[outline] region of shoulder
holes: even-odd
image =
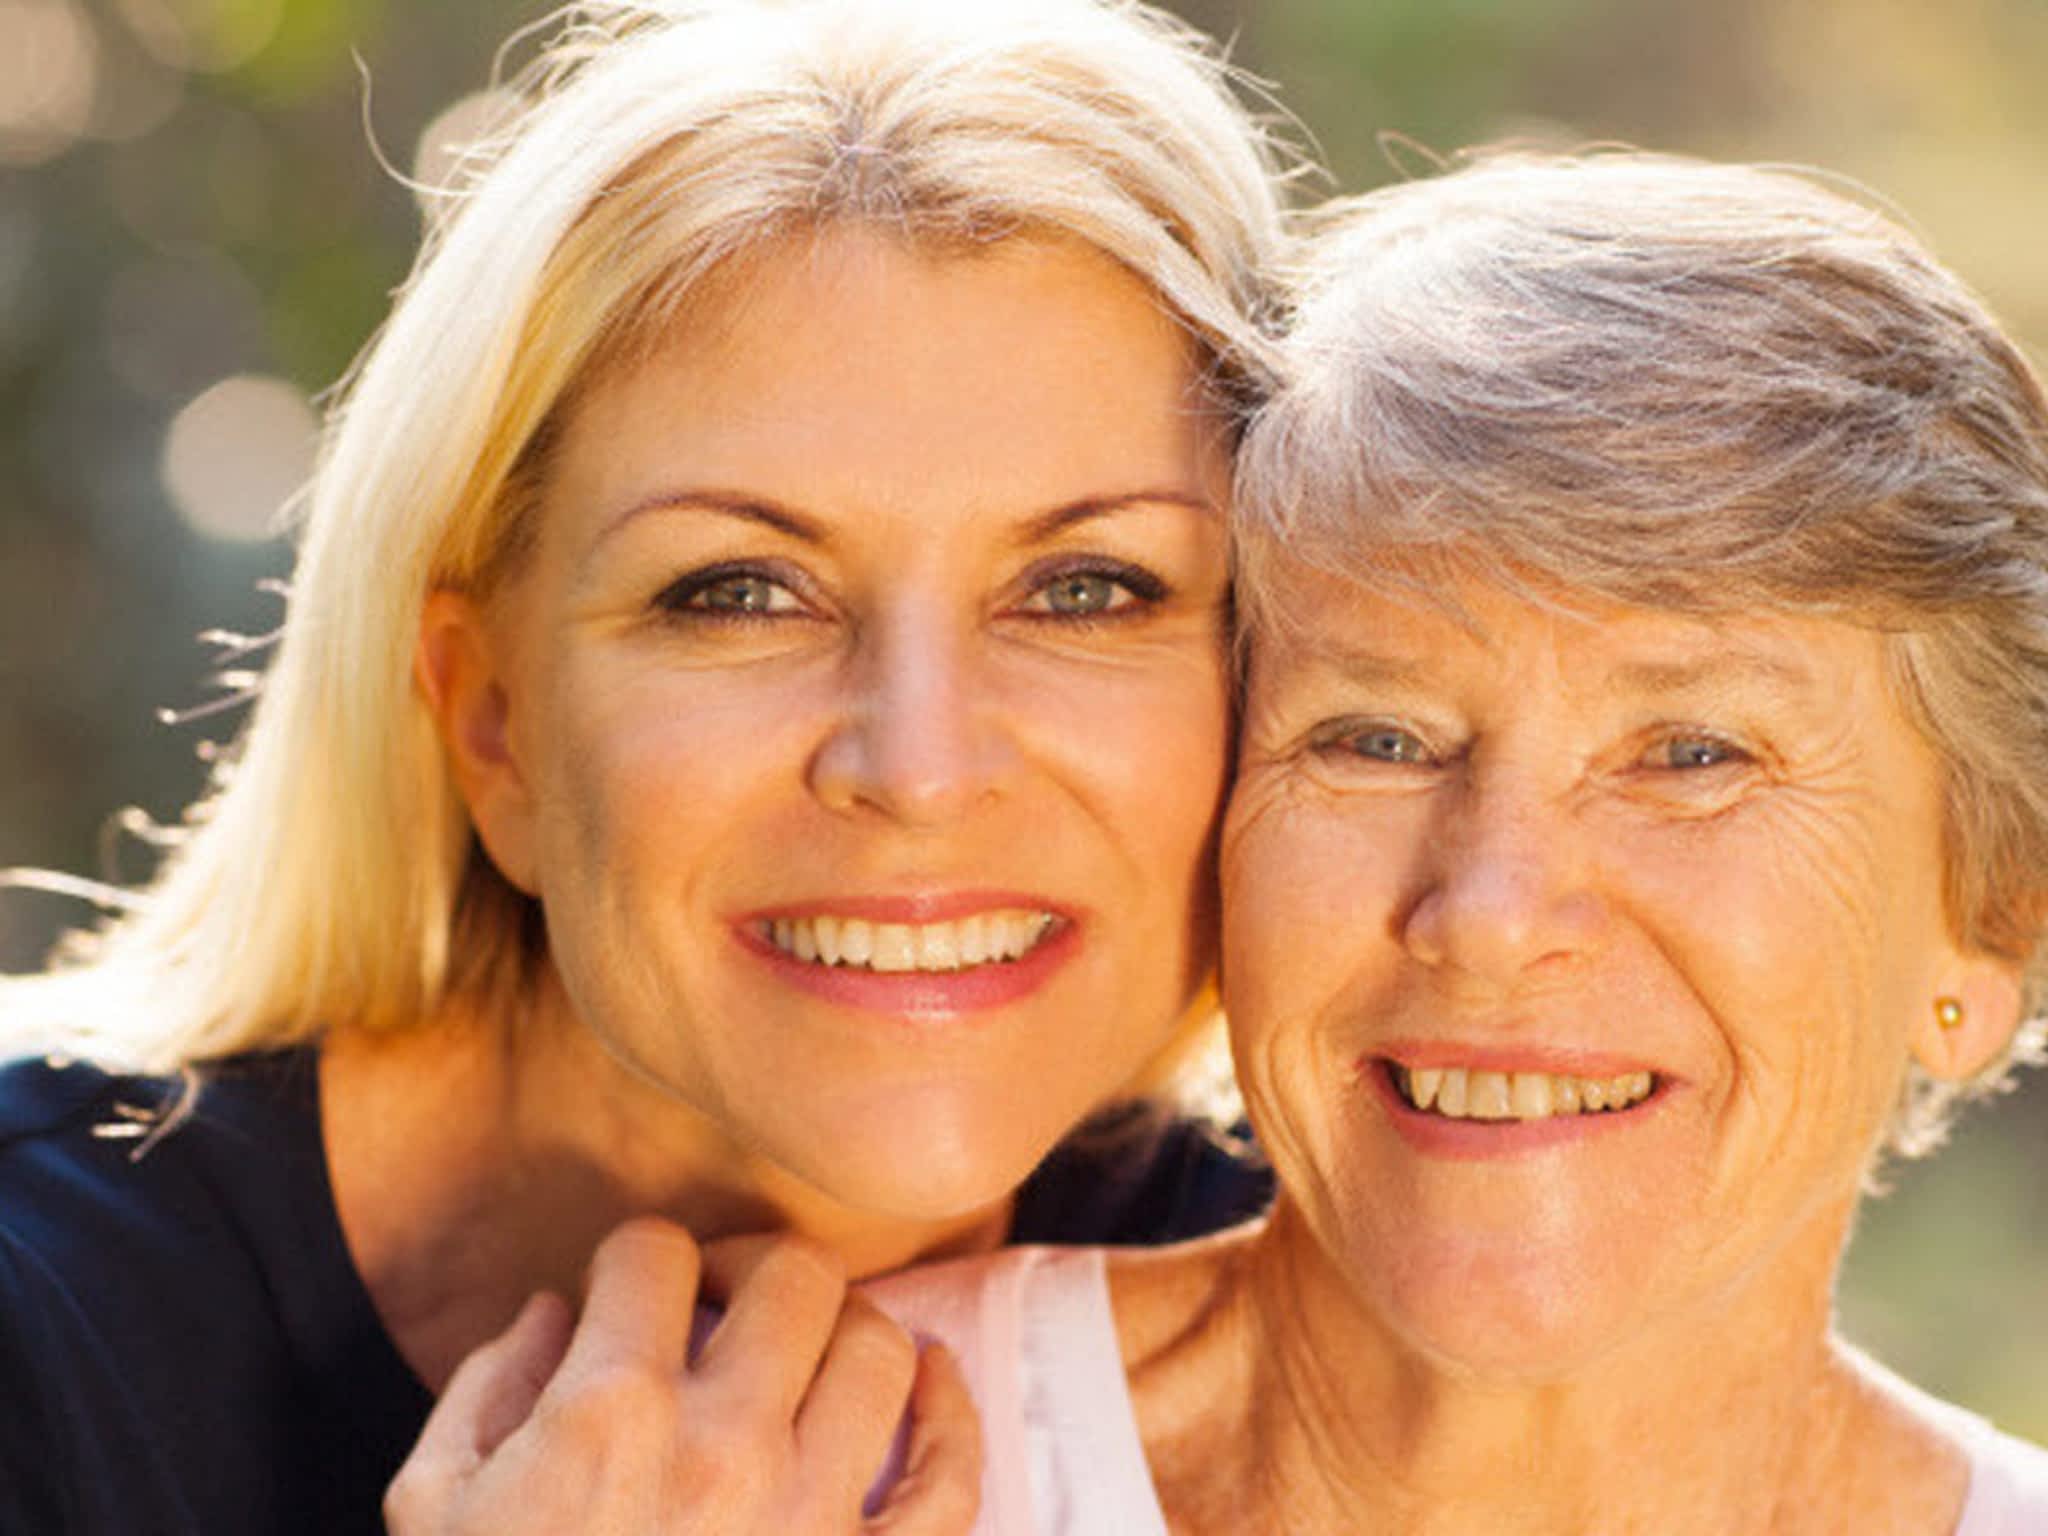
[[[195,1528],[195,1513],[176,1477],[163,1465],[156,1441],[191,1427],[203,1433],[229,1428],[205,1394],[187,1394],[171,1423],[159,1421],[156,1380],[207,1363],[234,1370],[246,1363],[247,1343],[208,1325],[216,1307],[247,1307],[256,1292],[236,1285],[209,1237],[218,1232],[173,1129],[192,1114],[194,1086],[182,1078],[125,1077],[80,1064],[25,1059],[0,1067],[0,1387],[10,1407],[0,1422],[0,1522],[20,1516],[30,1529],[102,1531],[148,1508],[167,1531]]]
[[[956,1355],[981,1399],[999,1381],[1015,1377],[1025,1354],[1050,1340],[1062,1346],[1075,1344],[1078,1335],[1056,1327],[1057,1320],[1110,1314],[1103,1249],[1076,1247],[1012,1246],[986,1253],[914,1267],[864,1283],[860,1289],[913,1334],[943,1342]]]
[[[1867,1386],[1961,1458],[1968,1475],[1962,1515],[1954,1536],[2038,1536],[2048,1529],[2048,1450],[1997,1429],[1986,1418],[1924,1391],[1858,1351],[1843,1350],[1843,1357]]]
[[[162,1077],[115,1074],[81,1063],[23,1059],[0,1068],[0,1232],[69,1274],[104,1267],[128,1268],[167,1247],[187,1256],[208,1236],[227,1237],[246,1227],[233,1208],[264,1182],[296,1171],[317,1144],[310,1070],[293,1057],[268,1057]]]
[[[1166,1536],[1125,1380],[1103,1248],[1012,1247],[999,1252],[903,1272],[868,1287],[875,1300],[916,1334],[943,1341],[958,1357],[982,1418],[985,1456],[980,1534],[1037,1532],[1057,1536],[1116,1530],[1122,1536]]]
[[[1226,1127],[1175,1113],[1169,1106],[1146,1100],[1112,1105],[1093,1116],[1052,1151],[1019,1192],[1010,1241],[1025,1244],[1157,1245],[1177,1242],[1234,1226],[1262,1213],[1272,1202],[1274,1179],[1247,1126]]]
[[[22,1060],[0,1069],[0,1398],[0,1529],[197,1531],[235,1528],[253,1512],[288,1506],[295,1483],[285,1405],[298,1402],[309,1362],[334,1342],[308,1323],[335,1312],[301,1276],[327,1269],[316,1095],[308,1062],[266,1057],[169,1078],[122,1076],[86,1066]]]
[[[81,1063],[23,1060],[0,1067],[0,1244],[9,1259],[0,1277],[0,1317],[19,1337],[29,1333],[22,1317],[40,1314],[52,1327],[35,1337],[48,1343],[60,1315],[73,1332],[90,1328],[130,1344],[206,1333],[201,1324],[228,1309],[264,1303],[267,1286],[252,1239],[304,1191],[305,1162],[318,1159],[317,1123],[300,1119],[314,1101],[290,1060],[268,1058],[165,1077],[121,1075]]]
[[[1971,1471],[1969,1491],[1957,1536],[2035,1536],[2048,1529],[2048,1449],[2003,1433],[1978,1420],[1963,1440]]]

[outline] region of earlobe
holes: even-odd
[[[511,742],[510,699],[501,651],[476,601],[463,593],[436,589],[424,604],[414,662],[415,678],[434,719],[454,778],[479,837],[499,871],[519,889],[534,895],[532,797]]]
[[[1924,1011],[1911,1031],[1910,1044],[1915,1059],[1930,1076],[1947,1081],[1960,1081],[1973,1076],[1999,1057],[2019,1027],[2024,998],[2019,967],[1990,956],[1959,957],[1951,966],[1942,990],[1926,1000]]]

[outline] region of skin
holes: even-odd
[[[766,1228],[796,1233],[844,1279],[1001,1240],[1013,1189],[1058,1136],[1142,1070],[1200,999],[1213,951],[1213,831],[1227,772],[1225,445],[1197,395],[1193,347],[1145,286],[1091,249],[1020,237],[972,254],[918,252],[876,233],[844,229],[774,247],[714,280],[645,361],[601,376],[577,398],[549,471],[533,550],[491,599],[436,593],[423,618],[419,673],[478,833],[501,873],[545,903],[550,955],[540,987],[511,1015],[465,1010],[387,1043],[340,1036],[328,1050],[323,1089],[342,1225],[400,1350],[437,1386],[489,1338],[499,1361],[422,1456],[488,1443],[562,1358],[549,1325],[513,1319],[537,1290],[573,1295],[594,1251],[623,1220],[655,1215],[705,1238]],[[981,1003],[946,983],[879,1003],[822,996],[762,943],[763,913],[843,910],[873,901],[1046,909],[1058,915],[1059,957],[1024,994]],[[593,1286],[579,1326],[633,1338],[607,1311],[687,1313],[691,1285],[642,1262],[604,1296]],[[442,1477],[418,1529],[507,1529]],[[812,1326],[775,1330],[797,1380],[834,1355]],[[884,1397],[888,1425],[911,1387],[907,1373]],[[744,1445],[713,1461],[750,1466]]]
[[[1943,915],[1939,762],[1887,689],[1879,636],[1838,621],[1748,614],[1715,621],[1591,602],[1540,603],[1471,581],[1454,593],[1470,623],[1304,572],[1284,595],[1298,633],[1261,641],[1251,673],[1239,779],[1224,832],[1225,983],[1241,1087],[1287,1194],[1266,1227],[1177,1259],[1135,1259],[1114,1282],[1140,1420],[1176,1528],[1481,1532],[1949,1531],[1965,1491],[1960,1454],[1828,1336],[1830,1287],[1859,1188],[1912,1053],[1947,1076],[1981,1066],[2017,1023],[2013,969],[1955,944]],[[1547,1141],[1467,1121],[1461,1142],[1417,1132],[1382,1075],[1385,1061],[1561,1070],[1575,1058],[1656,1073],[1651,1099]],[[1932,1022],[1938,995],[1965,999],[1968,1023],[1945,1038]]]
[[[917,1349],[901,1329],[858,1295],[849,1297],[830,1255],[795,1240],[737,1239],[699,1250],[687,1233],[669,1223],[644,1218],[617,1228],[594,1254],[581,1320],[557,1296],[537,1294],[502,1335],[471,1354],[452,1377],[416,1448],[386,1495],[385,1517],[392,1536],[469,1532],[705,1533],[864,1532],[872,1536],[957,1536],[971,1527],[978,1497],[981,1449],[965,1382],[943,1348]],[[912,1423],[902,1476],[878,1507],[864,1514],[865,1497],[906,1409]],[[700,1350],[692,1350],[690,1300],[701,1284],[725,1304],[724,1318]]]

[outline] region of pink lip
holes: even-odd
[[[1517,1158],[1593,1137],[1623,1133],[1643,1126],[1669,1102],[1675,1084],[1660,1077],[1650,1096],[1625,1110],[1567,1115],[1527,1121],[1454,1119],[1414,1109],[1400,1094],[1386,1060],[1370,1057],[1362,1065],[1362,1075],[1376,1093],[1397,1133],[1418,1153],[1450,1161],[1483,1161]],[[1647,1068],[1586,1071],[1524,1065],[1519,1069],[1599,1078]],[[1461,1055],[1442,1064],[1452,1066],[1472,1065],[1476,1070],[1511,1070]],[[1513,1052],[1511,1059],[1528,1062],[1528,1052]],[[1403,1065],[1434,1065],[1415,1061],[1403,1055]]]
[[[735,920],[733,930],[740,944],[792,987],[838,1005],[927,1022],[987,1012],[1018,1002],[1041,990],[1081,952],[1083,925],[1071,915],[1039,898],[1019,893],[965,892],[893,897],[833,898],[828,901],[784,905]],[[806,962],[776,947],[764,930],[774,918],[812,917],[826,914],[862,918],[872,922],[941,922],[993,910],[1053,911],[1057,926],[1022,958],[951,972],[880,972]]]

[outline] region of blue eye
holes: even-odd
[[[672,614],[728,619],[769,617],[801,611],[801,603],[787,585],[768,574],[743,567],[717,566],[687,575],[663,590],[654,601],[656,606]]]
[[[1695,732],[1670,735],[1657,742],[1644,757],[1645,766],[1680,772],[1714,768],[1751,761],[1750,754],[1724,739],[1708,734]]]
[[[1045,606],[1048,612],[1064,615],[1091,615],[1111,611],[1132,601],[1130,593],[1112,578],[1096,573],[1084,572],[1062,577],[1042,590]]]
[[[1087,565],[1055,571],[1033,588],[1021,607],[1026,614],[1059,619],[1087,619],[1120,615],[1128,610],[1157,603],[1167,595],[1166,583],[1141,568],[1118,563],[1111,565]]]
[[[1381,724],[1346,733],[1339,740],[1339,745],[1355,755],[1372,761],[1403,765],[1428,763],[1434,760],[1427,746],[1413,733],[1396,726]]]

